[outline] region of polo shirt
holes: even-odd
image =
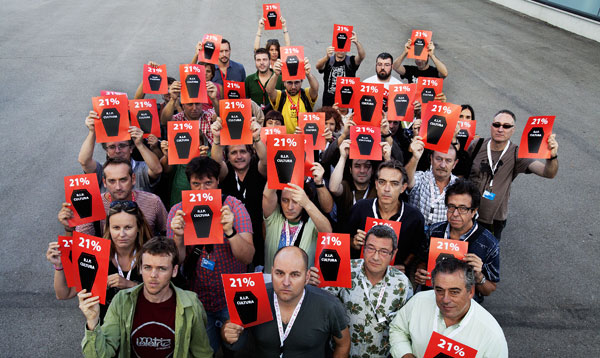
[[[268,95],[264,89],[266,87],[266,83],[262,84],[259,79],[258,71],[250,75],[245,79],[245,89],[246,97],[251,99],[256,103],[260,105],[263,109],[270,104]],[[280,74],[277,78],[277,82],[275,88],[278,90],[284,90],[284,85]],[[272,77],[274,74],[272,71]]]

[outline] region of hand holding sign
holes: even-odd
[[[417,80],[417,85],[416,89],[417,93],[417,98],[423,105],[427,103],[432,101],[437,100],[437,96],[442,93],[443,87],[443,79],[441,78],[419,77]]]
[[[319,271],[319,278],[320,282],[319,287],[327,287],[327,286],[351,288],[352,284],[351,279],[350,254],[350,238],[349,234],[326,233],[318,233],[317,246],[314,265]]]
[[[225,296],[231,321],[246,328],[270,321],[273,319],[269,301],[264,280],[262,273],[249,273],[245,274],[223,274],[221,275],[225,292]]]
[[[72,255],[73,237],[71,236],[58,236],[58,243],[60,254],[60,261],[63,268],[64,273],[68,287],[76,287],[75,279],[74,275],[73,254]]]
[[[242,99],[246,98],[245,89],[245,83],[243,82],[230,81],[224,80],[223,83],[223,87],[225,94],[225,99]]]
[[[408,53],[407,57],[410,58],[422,60],[427,60],[428,56],[428,46],[432,38],[432,32],[424,30],[413,30],[411,37],[411,46]]]
[[[382,153],[380,144],[381,140],[381,128],[373,126],[354,126],[350,128],[350,138],[351,142],[349,154],[350,159],[357,159],[378,160],[382,160]]]
[[[364,229],[365,235],[373,227],[377,225],[383,225],[392,228],[397,236],[399,243],[400,239],[401,222],[389,220],[378,219],[370,217],[367,217],[365,225],[365,231]],[[392,256],[389,265],[394,265],[395,258],[397,253],[397,250]],[[360,257],[363,258],[364,256],[364,246],[361,247],[361,253]]]
[[[191,159],[200,155],[199,144],[200,146],[199,135],[199,121],[168,121],[168,161],[169,165],[180,164],[187,164]]]
[[[284,126],[274,126],[270,127],[263,127],[261,128],[261,132],[260,134],[261,140],[265,145],[266,147],[267,143],[267,139],[269,135],[276,134],[274,135],[286,134],[286,127]]]
[[[202,50],[198,52],[198,61],[207,63],[218,64],[219,60],[220,47],[221,47],[222,36],[214,34],[205,34],[202,41]]]
[[[434,331],[433,332],[423,357],[425,358],[437,358],[441,357],[460,358],[475,358],[478,351],[468,346],[453,340]]]
[[[444,259],[452,256],[462,261],[468,250],[468,242],[464,241],[447,239],[431,237],[430,242],[429,255],[427,269],[428,273],[432,272],[437,262]],[[426,285],[431,287],[431,280],[427,280]]]
[[[351,47],[351,43],[350,39],[352,38],[353,26],[343,25],[334,24],[333,33],[332,45],[335,51],[342,52],[346,52],[350,51]]]
[[[131,125],[142,129],[143,133],[143,138],[147,138],[150,134],[154,134],[157,138],[161,136],[160,127],[160,123],[157,108],[156,99],[138,99],[129,101],[129,109]]]
[[[180,68],[181,90],[180,94],[181,98],[180,100],[182,104],[191,103],[209,103],[206,85],[205,65],[187,64],[181,64]]]
[[[423,111],[422,118],[422,123],[420,127],[419,134],[425,143],[425,148],[444,153],[448,152],[457,124],[459,115],[461,111],[461,106],[450,103],[434,101],[426,104]]]
[[[275,3],[271,4],[263,4],[263,17],[266,22],[264,23],[265,27],[265,30],[273,30],[282,29],[281,14],[281,9],[279,3]]]
[[[286,188],[288,183],[292,183],[300,186],[303,185],[304,175],[304,135],[290,134],[292,135],[269,135],[267,138],[267,168],[268,188],[277,190]]]
[[[302,80],[306,77],[305,68],[305,62],[304,51],[303,46],[284,46],[280,48],[281,52],[281,61],[282,65],[281,72],[283,81],[289,81]]]
[[[457,140],[459,143],[459,150],[467,150],[476,133],[476,124],[477,124],[475,120],[459,120],[458,123],[460,128],[456,136]]]
[[[336,87],[335,98],[334,103],[337,103],[339,108],[354,108],[354,94],[358,92],[358,84],[360,83],[360,79],[355,77],[340,77],[342,76],[336,78]]]
[[[236,100],[219,100],[220,117],[222,121],[222,127],[220,134],[220,145],[235,145],[252,144],[252,134],[250,129],[252,117],[251,103],[251,99],[240,99]]]
[[[143,66],[143,93],[150,94],[164,94],[168,93],[168,86],[166,65],[158,65],[153,62],[148,63]]]
[[[73,227],[82,224],[104,219],[106,215],[104,208],[96,175],[95,173],[90,173],[64,177],[65,197],[65,201],[70,204],[73,211],[73,215],[68,221],[68,226]]]
[[[390,85],[388,99],[388,121],[412,121],[414,117],[414,102],[416,95],[416,84],[398,84],[394,85]]]
[[[323,136],[325,128],[325,112],[299,112],[298,125],[304,134],[310,135],[311,140],[311,144],[314,150],[324,150],[326,145],[324,136]]]
[[[99,118],[94,123],[96,135],[96,142],[99,143],[125,141],[131,138],[128,132],[129,125],[128,106],[128,101],[126,96],[122,95],[107,95],[109,96],[92,97],[93,110],[98,114]]]
[[[379,126],[382,118],[383,100],[383,95],[385,88],[383,84],[374,84],[361,82],[357,87],[358,91],[354,100],[354,122],[359,125]]]
[[[212,190],[186,190],[182,191],[182,207],[185,212],[184,245],[214,244],[223,244],[223,226],[221,222],[221,215],[222,201],[220,188]]]
[[[555,120],[555,116],[535,116],[529,118],[521,136],[521,141],[519,147],[518,158],[548,159],[552,156],[549,139],[552,134],[552,128]]]
[[[77,232],[73,232],[72,260],[74,268],[74,280],[77,291],[84,289],[88,292],[91,292],[93,296],[99,296],[101,305],[105,303],[106,293],[111,240],[101,238]]]

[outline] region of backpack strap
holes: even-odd
[[[310,101],[306,94],[304,89],[301,89],[300,92],[300,97],[305,106],[306,112],[312,112],[312,107],[310,103]]]
[[[284,107],[285,103],[287,99],[287,94],[286,90],[282,90],[284,91],[281,91],[281,95],[279,103],[277,110],[278,112],[282,113],[282,111]]]

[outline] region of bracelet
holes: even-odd
[[[227,239],[229,239],[235,236],[237,233],[236,229],[233,226],[232,231],[233,232],[229,235],[228,235],[224,233],[224,234]]]
[[[63,271],[64,268],[61,266],[60,268],[55,265],[53,265],[55,270],[58,271]]]
[[[552,156],[547,160],[549,160],[551,161],[557,159],[559,157],[556,155]]]
[[[325,186],[325,185],[324,183],[318,184],[315,182],[315,187],[317,188],[321,188]]]
[[[289,32],[287,31],[283,31],[284,34]]]
[[[382,134],[381,137],[383,138],[387,138],[391,136],[392,136],[391,130],[388,134]]]

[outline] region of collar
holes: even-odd
[[[359,282],[362,280],[367,281],[369,285],[374,287],[379,285],[383,282],[385,282],[386,277],[388,277],[390,273],[390,267],[387,268],[385,273],[381,280],[375,285],[372,285],[366,274],[365,267],[365,260],[363,259],[359,259],[360,261],[359,260],[360,269],[357,274],[357,282],[361,283]]]
[[[466,233],[462,234],[459,238],[460,241],[467,241],[472,234],[477,230],[478,226],[477,222],[474,222],[472,227]],[[448,221],[446,221],[445,239],[446,238],[450,238],[450,229],[451,229],[450,225]]]

